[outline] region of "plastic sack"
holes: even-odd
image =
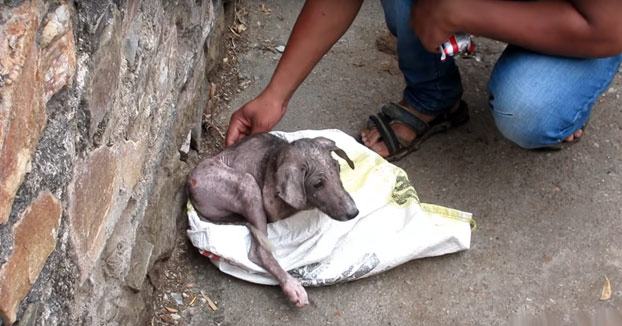
[[[420,202],[417,194],[404,171],[357,142],[354,138],[338,130],[306,130],[291,133],[277,132],[272,133],[289,141],[305,137],[311,138],[321,136],[331,139],[346,152],[355,164],[355,170],[350,169],[346,162],[334,155],[341,165],[340,175],[345,189],[350,193],[359,210],[359,216],[349,221],[335,221],[317,209],[302,211],[290,217],[268,225],[268,238],[274,246],[273,254],[281,266],[305,286],[319,286],[354,280],[374,275],[414,259],[442,255],[469,249],[472,221],[470,213]],[[261,267],[250,261],[248,255],[251,238],[249,229],[242,225],[227,225],[211,223],[201,218],[189,202],[188,207],[189,229],[186,233],[194,246],[224,273],[254,283],[276,285],[277,281]]]

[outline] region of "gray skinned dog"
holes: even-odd
[[[248,254],[250,260],[262,267],[276,278],[285,294],[299,307],[307,305],[309,301],[304,287],[281,267],[274,257],[267,236],[267,223],[274,222],[288,217],[301,210],[311,207],[315,207],[335,220],[344,221],[352,219],[358,215],[358,210],[353,200],[343,187],[339,174],[339,164],[331,155],[332,151],[346,161],[350,168],[354,169],[354,164],[343,150],[338,148],[332,140],[323,137],[299,139],[290,143],[269,133],[262,133],[245,138],[218,154],[200,162],[188,175],[187,184],[190,200],[200,215],[212,222],[236,224],[242,223],[248,226],[252,233],[251,247]]]

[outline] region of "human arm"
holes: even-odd
[[[622,52],[622,1],[618,0],[533,1],[467,0],[421,0],[412,7],[412,23],[415,31],[424,46],[431,51],[436,51],[439,45],[455,32],[464,32],[502,41],[547,54],[590,58],[612,56]]]
[[[245,136],[270,130],[275,126],[285,113],[289,99],[319,61],[346,31],[353,21],[361,7],[363,0],[307,0],[295,24],[284,52],[268,85],[262,93],[239,109],[232,115],[226,138],[226,146],[230,146]]]

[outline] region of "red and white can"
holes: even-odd
[[[473,53],[473,44],[470,35],[466,33],[456,33],[449,38],[449,40],[444,43],[440,46],[441,56],[441,61],[445,61],[448,56],[453,56],[465,53],[469,54]]]

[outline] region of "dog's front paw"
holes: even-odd
[[[301,308],[309,304],[308,297],[306,291],[302,285],[294,278],[290,277],[283,285],[282,288],[285,293],[290,299],[291,301],[295,303],[297,307]]]

